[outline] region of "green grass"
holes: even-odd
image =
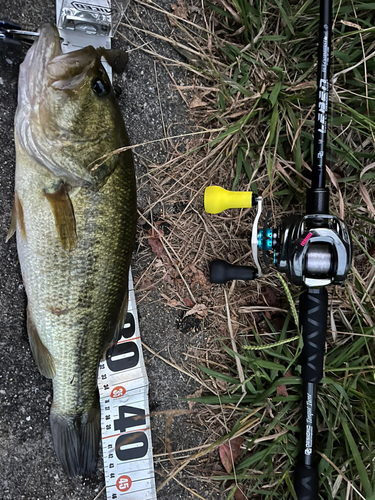
[[[182,24],[187,56],[194,71],[199,73],[218,92],[201,95],[207,106],[196,113],[196,119],[213,128],[220,126],[226,128],[210,142],[211,148],[222,145],[222,158],[234,167],[227,173],[233,187],[245,187],[250,181],[252,190],[268,195],[285,209],[293,207],[298,211],[304,201],[308,175],[307,168],[312,158],[318,25],[318,1],[271,1],[217,0],[207,3],[207,17],[213,13],[216,22],[214,31],[197,30]],[[343,0],[334,4],[333,52],[331,70],[334,75],[328,145],[328,165],[336,178],[344,201],[345,217],[353,233],[356,259],[350,281],[352,287],[340,291],[334,309],[334,321],[329,324],[339,332],[336,342],[329,333],[324,378],[320,387],[318,402],[318,438],[320,485],[319,499],[375,499],[375,406],[374,289],[372,278],[374,269],[374,222],[358,187],[363,168],[374,161],[375,99],[375,57],[366,58],[375,50],[375,2]],[[193,401],[219,408],[226,404],[231,410],[232,435],[246,425],[246,415],[257,409],[261,424],[252,431],[244,434],[245,446],[236,462],[234,473],[214,476],[213,480],[219,482],[228,499],[234,498],[239,484],[248,499],[294,499],[293,472],[299,451],[300,402],[302,389],[298,359],[302,341],[292,341],[298,333],[294,303],[298,302],[298,290],[285,287],[285,303],[291,306],[281,331],[276,331],[271,320],[263,316],[271,335],[260,335],[256,329],[238,332],[238,353],[234,353],[226,339],[220,342],[228,358],[222,370],[200,367],[205,378],[224,382],[229,388],[219,396],[207,394]],[[370,170],[361,179],[373,200],[375,170]],[[238,374],[236,358],[240,360],[244,372],[246,395],[242,391],[243,382]],[[339,205],[339,193],[332,187],[335,214]],[[285,385],[289,396],[277,395],[278,385]],[[276,439],[262,440],[273,435],[277,435]],[[189,55],[189,48],[194,48],[194,54]],[[290,367],[293,376],[286,376]]]
[[[210,377],[230,383],[231,388],[226,395],[195,398],[194,401],[212,405],[239,405],[243,412],[233,426],[238,433],[246,414],[259,407],[260,411],[257,415],[262,423],[253,435],[246,437],[246,449],[239,458],[235,469],[237,482],[242,482],[249,498],[265,498],[269,499],[292,498],[292,473],[299,451],[298,433],[300,416],[299,405],[301,395],[300,365],[293,363],[293,376],[285,377],[289,364],[295,359],[296,349],[280,342],[287,338],[290,318],[288,314],[283,330],[279,334],[280,345],[267,348],[263,343],[250,343],[244,338],[241,352],[237,355],[227,347],[223,347],[231,358],[239,357],[244,370],[247,395],[243,398],[240,381],[236,376],[235,363],[230,364],[230,375],[201,367]],[[341,470],[352,486],[362,493],[363,497],[353,491],[353,498],[372,498],[375,492],[375,400],[374,361],[371,352],[372,334],[359,323],[353,330],[354,335],[351,340],[328,350],[325,367],[325,376],[319,389],[318,412],[318,450],[325,455],[320,457],[319,470],[321,479],[320,498],[331,498],[334,485],[341,484],[334,498],[346,499],[347,483],[336,470]],[[254,445],[256,439],[277,434],[282,434],[276,439]],[[289,396],[276,395],[277,385],[285,385]],[[214,480],[231,482],[235,476],[219,476]],[[264,404],[268,404],[268,413],[264,413]],[[251,348],[262,346],[260,350]],[[252,473],[254,469],[262,472]],[[266,487],[273,484],[271,490]]]
[[[204,56],[194,68],[207,77],[213,79],[220,90],[214,110],[206,116],[208,121],[217,121],[227,129],[213,141],[212,145],[231,135],[236,143],[232,151],[236,168],[233,189],[237,186],[243,172],[250,180],[262,161],[257,154],[265,145],[267,173],[270,180],[274,180],[277,158],[292,161],[297,172],[301,172],[303,161],[310,163],[313,144],[313,113],[307,118],[307,111],[315,104],[315,92],[318,22],[318,2],[312,1],[303,2],[273,1],[254,1],[252,7],[247,0],[230,2],[236,14],[235,18],[221,4],[219,0],[215,4],[207,2],[208,6],[216,13],[220,26],[213,38],[209,64]],[[354,152],[337,133],[337,126],[341,131],[349,125],[352,133],[373,137],[375,121],[375,91],[374,80],[375,58],[369,58],[365,64],[355,65],[371,52],[375,29],[373,3],[342,1],[338,12],[336,2],[334,14],[337,20],[334,31],[332,67],[334,75],[353,67],[353,69],[336,77],[336,91],[331,107],[330,135],[328,144],[330,161],[337,170],[346,165],[350,165],[351,179],[344,175],[342,182],[357,182],[363,159],[375,160],[375,153],[370,147]],[[300,178],[294,186],[285,177],[283,181],[290,193],[290,201],[300,202]],[[202,50],[202,42],[191,34],[188,42],[198,50]],[[239,117],[230,112],[236,102],[243,110],[243,116]],[[361,29],[356,29],[343,23],[356,23]],[[197,60],[196,53],[190,57],[193,67]],[[299,124],[306,119],[303,129],[299,131]],[[254,129],[260,126],[259,134],[254,134]]]
[[[186,146],[186,151],[166,164],[153,170],[155,195],[164,203],[168,221],[173,227],[167,242],[179,257],[180,270],[191,287],[196,303],[206,305],[210,339],[216,336],[202,356],[198,373],[204,380],[202,396],[194,399],[199,405],[199,423],[207,421],[211,445],[194,456],[200,459],[234,436],[245,438],[231,474],[199,464],[193,473],[215,482],[223,498],[239,500],[242,491],[248,499],[287,500],[294,498],[293,473],[300,448],[299,436],[302,388],[299,360],[302,344],[296,307],[300,291],[273,271],[256,283],[228,285],[228,297],[236,337],[237,353],[224,333],[226,325],[226,305],[221,287],[195,283],[190,275],[189,262],[204,272],[212,258],[228,258],[232,263],[249,264],[247,238],[254,215],[232,211],[230,215],[210,216],[203,214],[203,190],[206,185],[218,183],[225,188],[250,189],[264,197],[264,204],[273,210],[273,224],[278,225],[283,215],[303,212],[312,156],[318,32],[318,2],[314,0],[212,0],[205,2],[205,17],[200,11],[196,24],[181,18],[169,41],[187,60],[192,77],[198,76],[194,92],[200,103],[192,108],[192,115],[203,137]],[[375,56],[375,2],[343,0],[334,3],[334,23],[331,68],[333,83],[331,95],[327,163],[329,169],[330,207],[332,213],[343,216],[353,235],[354,259],[351,272],[344,287],[329,287],[329,308],[327,348],[323,378],[318,395],[318,441],[320,485],[319,500],[375,500],[375,377],[374,312],[375,258],[374,211],[370,201],[375,199],[373,163],[375,159]],[[273,314],[272,309],[255,320],[248,306],[259,304],[263,291],[268,286],[277,297],[278,307],[289,312]],[[181,299],[187,291],[175,281],[168,290],[172,296]],[[185,202],[186,209],[176,214],[167,203]],[[217,453],[210,460],[220,461]],[[173,184],[171,176],[180,181]]]

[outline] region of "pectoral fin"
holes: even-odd
[[[41,374],[48,378],[53,378],[55,374],[55,369],[53,359],[49,351],[42,342],[29,312],[27,310],[27,327],[28,335],[32,353],[35,361]]]
[[[6,243],[9,241],[14,234],[16,230],[17,220],[15,205],[15,201],[13,204],[11,216],[11,221],[10,225],[6,238]]]
[[[76,224],[73,206],[65,184],[61,183],[58,188],[58,189],[53,192],[49,192],[45,191],[45,195],[47,198],[51,207],[54,217],[56,230],[62,246],[65,251],[72,251],[76,246],[77,241],[76,228]]]
[[[12,210],[11,219],[11,223],[6,238],[6,242],[8,242],[15,232],[17,225],[17,221],[19,222],[21,234],[25,241],[26,239],[26,230],[24,220],[24,216],[22,204],[18,196],[17,192],[15,192],[15,196],[13,205]]]

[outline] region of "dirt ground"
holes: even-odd
[[[53,451],[49,423],[49,414],[52,398],[51,382],[40,375],[32,358],[27,339],[25,320],[26,303],[14,239],[5,245],[5,238],[9,225],[13,194],[15,157],[13,135],[13,122],[16,105],[18,66],[25,54],[25,49],[0,46],[0,141],[3,159],[0,163],[0,274],[0,350],[1,354],[0,387],[0,499],[57,500],[71,498],[78,500],[105,500],[103,466],[100,458],[95,477],[90,479],[68,479],[64,474]],[[126,73],[115,82],[123,90],[119,100],[132,145],[163,138],[165,129],[171,135],[188,132],[189,127],[186,109],[168,73],[159,61],[138,49],[131,53]],[[176,312],[165,306],[158,289],[138,306],[142,339],[147,346],[166,359],[172,357],[177,364],[184,359],[189,346],[197,342],[204,342],[207,334],[203,327],[179,322]],[[154,413],[177,409],[188,409],[183,398],[197,390],[190,378],[182,374],[145,349],[144,352],[150,384],[150,410]],[[41,23],[55,19],[54,1],[50,0],[1,0],[0,18],[14,21],[26,29],[36,30]],[[191,416],[174,417],[169,435],[173,451],[197,447],[204,441],[204,434],[192,422]],[[191,488],[204,498],[217,498],[216,494],[193,477],[186,474],[178,477],[180,484],[172,480],[158,494],[159,500],[195,498],[184,486]],[[138,26],[140,19],[162,33],[168,33],[170,27],[166,17],[133,2],[127,13],[126,23]],[[145,161],[161,162],[167,158],[167,149],[160,143],[137,148],[134,156],[138,176],[145,174]],[[152,417],[153,446],[155,456],[166,453],[165,437],[166,416]],[[138,258],[145,238],[144,230],[140,227],[133,265],[134,277],[140,276],[147,265],[147,258]],[[147,41],[146,36],[124,26],[121,30],[129,40],[139,45]],[[153,48],[167,57],[179,57],[167,43],[152,40]],[[157,485],[165,479],[163,464],[168,464],[168,456],[156,457]],[[141,210],[145,210],[152,196],[143,181],[138,203]],[[175,67],[169,69],[178,86],[185,84],[187,76],[182,70]],[[122,37],[117,36],[113,46],[129,49],[134,47]],[[157,4],[169,10],[171,1],[157,0]],[[164,129],[160,109],[160,102],[163,110]]]

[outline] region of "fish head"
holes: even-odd
[[[119,108],[112,90],[111,82],[101,62],[102,50],[97,50],[91,46],[72,52],[62,54],[59,32],[53,24],[44,24],[41,29],[38,40],[31,48],[20,68],[19,87],[19,99],[15,123],[15,131],[21,145],[27,153],[48,169],[51,174],[74,187],[79,186],[100,187],[117,166],[119,155],[112,152],[129,144]]]

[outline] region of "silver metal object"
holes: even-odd
[[[98,35],[102,37],[113,37],[122,18],[129,4],[129,0],[95,0],[95,4],[88,1],[70,0],[59,0],[57,9],[58,15],[57,22],[60,29],[75,31],[91,35]]]
[[[96,14],[92,14],[85,12],[67,10],[64,14],[62,21],[62,28],[67,29],[81,31],[87,34],[96,35],[109,36],[111,29],[111,18],[107,19],[106,15]]]
[[[313,245],[311,245],[306,254],[306,274],[311,277],[313,276],[319,278],[325,277],[330,274],[332,263],[332,259],[331,248],[329,244],[323,243],[316,243]]]
[[[261,215],[262,209],[262,197],[256,197],[257,205],[257,212],[256,216],[254,220],[251,239],[251,246],[253,257],[254,262],[257,268],[258,278],[262,276],[262,270],[258,258],[258,223]]]

